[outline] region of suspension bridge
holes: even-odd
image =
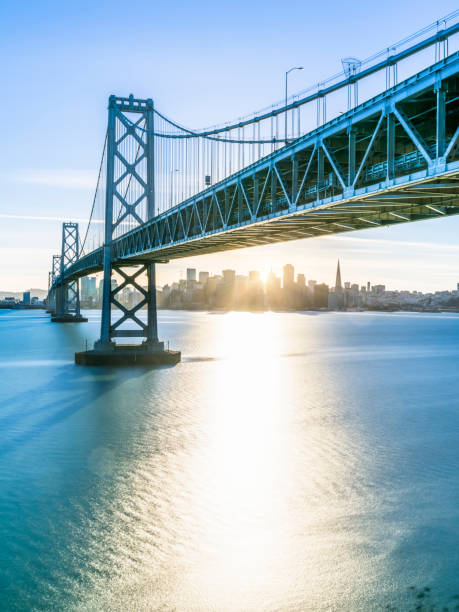
[[[77,364],[121,363],[177,363],[181,353],[164,350],[164,344],[158,340],[155,281],[155,265],[176,258],[448,216],[459,213],[459,10],[438,22],[363,61],[352,58],[343,59],[341,71],[313,87],[237,121],[198,130],[186,128],[156,109],[151,99],[110,96],[108,107],[108,125],[89,222],[82,237],[76,223],[63,223],[61,253],[53,257],[49,280],[48,306],[54,322],[85,321],[80,314],[79,278],[103,270],[101,335],[93,350],[75,354]],[[142,300],[130,309],[120,301],[120,291],[131,286],[141,293]],[[142,308],[147,310],[146,322],[139,315]]]

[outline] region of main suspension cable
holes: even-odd
[[[97,182],[91,210],[90,216],[86,230],[85,236],[81,244],[80,251],[83,255],[85,245],[93,215],[94,213],[97,195],[104,162],[106,148],[108,136],[108,129],[105,135],[103,151],[99,168]]]

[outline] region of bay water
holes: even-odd
[[[88,311],[88,324],[54,324],[43,311],[4,311],[0,311],[0,611],[70,610],[75,611],[322,611],[415,610],[417,606],[455,609],[459,604],[459,315],[407,313],[223,313],[159,311],[160,337],[183,354],[180,365],[156,369],[75,366],[72,355],[92,344],[99,334],[100,312]]]

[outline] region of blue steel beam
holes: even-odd
[[[458,139],[459,52],[428,68],[233,175],[112,241],[112,260],[120,265],[133,265],[226,250],[445,216],[459,213],[459,157],[456,144]],[[103,249],[97,249],[70,266],[64,272],[66,277],[76,277],[100,270],[103,266]],[[445,144],[438,145],[439,134]],[[440,86],[444,94],[437,95]]]

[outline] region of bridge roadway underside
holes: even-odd
[[[274,243],[449,216],[459,213],[459,54],[456,53],[266,157],[118,238],[112,244],[114,264],[134,265],[150,261],[165,262],[171,259]],[[96,249],[65,270],[65,278],[75,278],[102,269],[102,249]]]

